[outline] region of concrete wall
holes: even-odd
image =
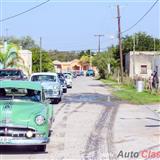
[[[19,51],[21,57],[24,61],[24,69],[23,67],[21,68],[20,66],[20,69],[22,69],[24,73],[28,76],[32,74],[32,52],[28,50],[19,50]],[[22,63],[21,65],[23,65]]]
[[[158,72],[159,79],[160,77],[160,55],[159,55],[155,57],[154,60],[154,70]]]
[[[154,70],[154,64],[158,66],[159,70],[159,76],[160,74],[160,54],[159,56],[157,52],[155,57],[155,52],[131,52],[127,54],[126,53],[125,60],[125,72],[130,76],[128,77],[134,78],[132,77],[138,76],[144,78],[149,78],[149,77]],[[145,74],[141,73],[141,67],[142,65],[146,65],[147,67],[147,73]],[[155,59],[155,63],[154,61]]]

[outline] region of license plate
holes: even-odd
[[[0,144],[10,144],[12,139],[11,137],[0,137]]]

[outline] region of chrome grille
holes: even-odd
[[[34,133],[33,136],[34,138],[36,135],[36,131],[34,129],[30,128],[23,128],[11,127],[7,127],[3,126],[5,127],[0,127],[0,136],[15,137],[26,137],[26,133],[29,131],[32,131]]]
[[[45,93],[51,95],[53,94],[53,90],[51,89],[47,89],[49,90],[45,90]]]

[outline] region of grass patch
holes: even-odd
[[[121,87],[119,86],[121,85],[117,83],[117,81],[110,79],[101,79],[102,82],[113,88]]]
[[[117,84],[117,82],[116,81],[108,80],[101,80],[101,81],[114,89],[113,92],[112,92],[114,96],[122,100],[126,100],[131,103],[136,104],[147,104],[156,103],[160,102],[160,95],[156,94],[157,93],[152,93],[152,94],[147,91],[140,92],[140,93],[136,91],[136,89],[132,86]],[[116,90],[115,89],[115,88],[120,88]]]
[[[114,80],[110,79],[102,79],[100,80],[104,83],[108,83],[107,84],[109,83],[111,84],[114,83],[118,83]]]

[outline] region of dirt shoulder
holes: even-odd
[[[129,159],[133,158],[142,159],[148,159],[150,155],[149,156],[149,151],[159,152],[160,148],[160,115],[156,112],[160,107],[160,105],[155,105],[149,106],[143,105],[133,105],[125,103],[126,104],[120,104],[118,110],[115,120],[114,127],[113,126],[114,137],[114,141],[113,141],[115,149],[115,152],[117,156],[117,159]],[[143,156],[141,151],[144,151],[142,150],[148,150],[143,154]],[[125,153],[129,153],[128,154],[129,157],[125,157]],[[140,152],[138,157],[136,157],[139,151]],[[131,156],[131,152],[133,152],[132,154]],[[151,156],[150,159],[152,158]]]

